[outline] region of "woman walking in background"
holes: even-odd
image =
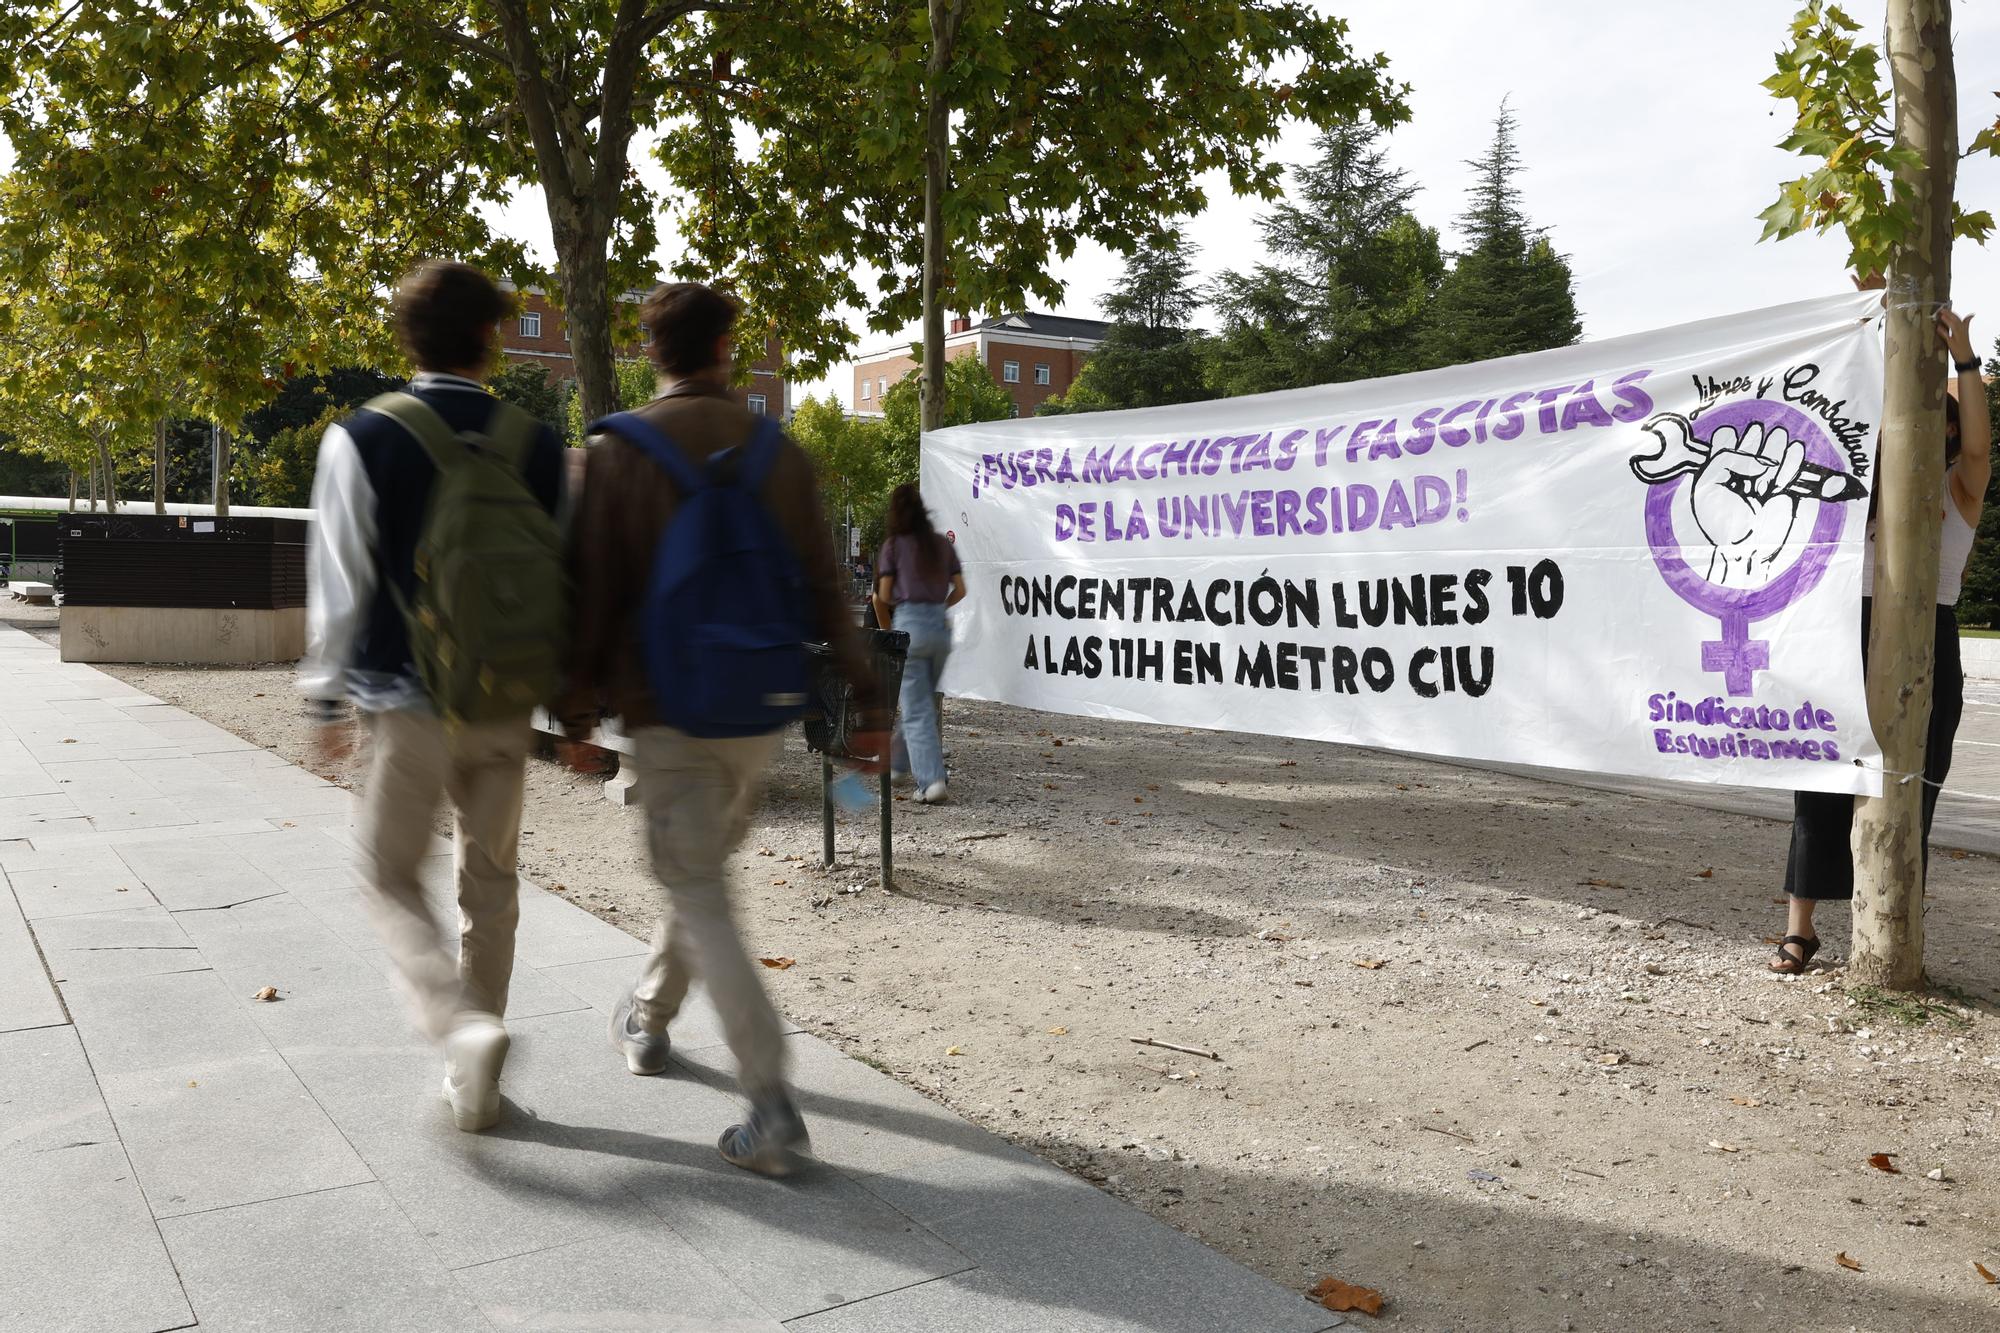
[[[1937,584],[1933,698],[1926,740],[1922,808],[1924,862],[1927,874],[1929,836],[1940,787],[1949,771],[1955,734],[1963,712],[1963,682],[1955,608],[1973,546],[1991,470],[1989,428],[1985,390],[1969,331],[1969,316],[1961,318],[1947,309],[1938,315],[1938,330],[1957,372],[1957,398],[1948,398],[1944,449],[1946,477]],[[1795,796],[1795,817],[1785,885],[1789,903],[1787,929],[1769,970],[1786,975],[1802,974],[1820,946],[1813,920],[1818,901],[1853,898],[1853,859],[1850,843],[1854,797],[1804,791]],[[1862,642],[1865,669],[1871,615],[1876,532],[1871,518],[1863,569]]]
[[[878,624],[908,633],[910,641],[901,683],[900,708],[895,730],[895,753],[906,754],[920,802],[937,803],[946,799],[947,787],[936,695],[952,641],[946,610],[967,595],[962,570],[953,545],[936,532],[916,484],[903,484],[891,494],[887,520],[887,537],[878,556],[873,602]]]

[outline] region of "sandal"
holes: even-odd
[[[1783,936],[1778,951],[1778,958],[1767,965],[1771,972],[1781,975],[1802,975],[1820,947],[1819,938],[1794,935]],[[1787,946],[1797,946],[1796,955],[1787,951]]]

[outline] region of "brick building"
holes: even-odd
[[[575,373],[565,318],[538,288],[519,292],[517,313],[502,323],[502,351],[508,362],[542,365],[552,378],[573,382]],[[739,387],[753,411],[782,420],[789,417],[789,387],[783,375],[781,350],[776,338],[768,340],[764,357],[752,366],[749,383]],[[618,348],[619,359],[638,359],[641,354],[636,344]],[[646,294],[637,291],[624,293],[619,299],[628,304],[638,304]]]
[[[1032,415],[1044,400],[1066,392],[1090,353],[1102,342],[1111,326],[1106,322],[1021,311],[974,324],[968,316],[951,320],[945,342],[947,358],[976,357],[985,365],[994,382],[1011,393],[1019,416]],[[907,343],[860,357],[854,365],[852,409],[859,416],[880,416],[882,395],[917,367]]]

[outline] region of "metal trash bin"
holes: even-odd
[[[878,758],[871,754],[856,755],[851,747],[852,738],[862,731],[862,718],[850,685],[828,644],[806,644],[814,668],[808,710],[803,721],[807,747],[821,755],[823,864],[830,869],[836,862],[832,789],[834,760]],[[871,663],[884,709],[893,715],[909,644],[907,632],[876,629],[868,632]],[[883,888],[893,888],[892,809],[891,782],[885,755],[881,755],[885,765],[879,779],[880,849]]]

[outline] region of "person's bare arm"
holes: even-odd
[[[872,596],[877,625],[885,630],[893,626],[893,598],[894,578],[891,574],[877,578]]]
[[[967,594],[966,584],[962,573],[956,573],[951,576],[951,586],[945,603],[947,607],[954,606],[964,599]]]
[[[1976,527],[1991,474],[1990,427],[1984,382],[1976,365],[1970,370],[1957,372],[1961,451],[1949,474],[1953,501],[1967,522]],[[1955,363],[1977,361],[1969,326],[1972,315],[1960,316],[1948,308],[1938,312],[1937,327],[1949,355]]]

